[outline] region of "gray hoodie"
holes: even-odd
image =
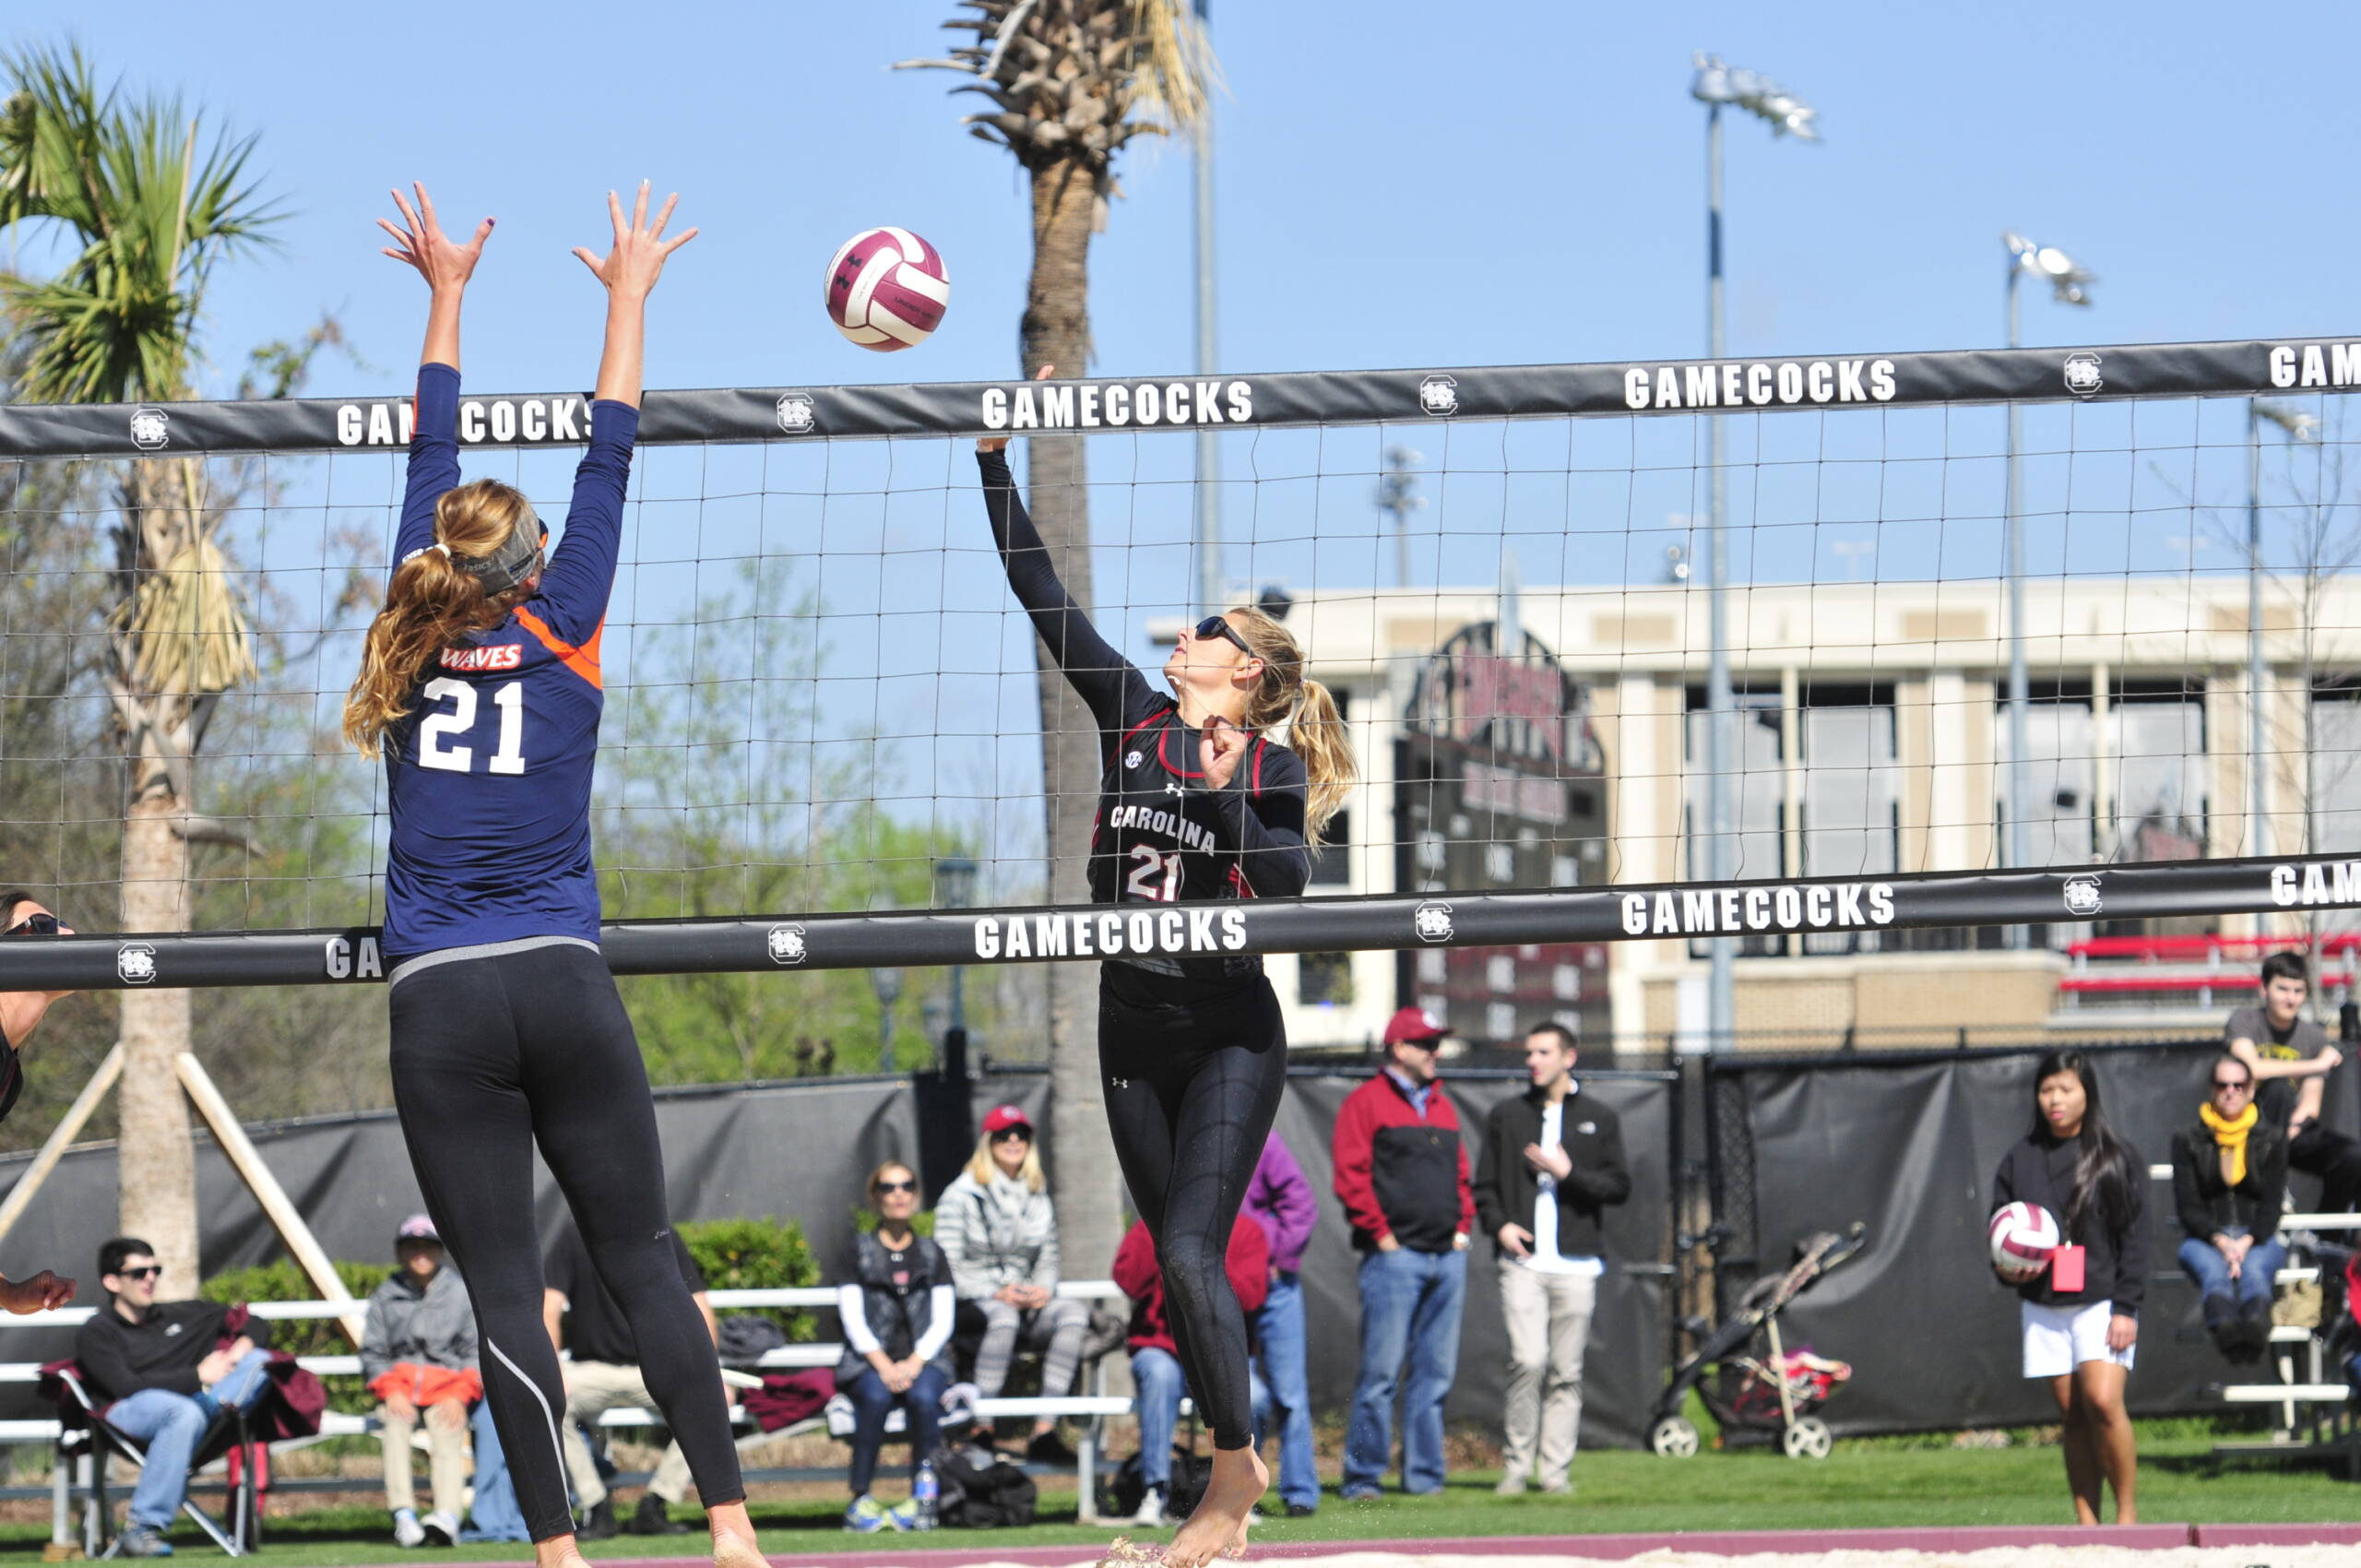
[[[477,1326],[464,1282],[447,1263],[421,1290],[408,1270],[397,1270],[369,1297],[361,1354],[364,1382],[373,1383],[396,1364],[404,1362],[454,1370],[474,1369],[478,1363]]]
[[[981,1301],[1010,1284],[1030,1284],[1054,1289],[1059,1282],[1060,1253],[1054,1212],[1047,1192],[1032,1193],[1023,1182],[995,1170],[988,1187],[964,1172],[946,1188],[937,1206],[934,1239],[949,1263],[957,1298]]]

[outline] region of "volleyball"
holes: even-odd
[[[1989,1253],[1994,1269],[2010,1284],[2023,1284],[2037,1277],[2048,1265],[2051,1253],[2060,1243],[2060,1232],[2054,1216],[2043,1206],[2020,1201],[2009,1204],[1995,1211],[1987,1228]]]
[[[831,320],[849,341],[878,351],[894,351],[921,343],[939,327],[947,307],[950,285],[941,254],[910,231],[895,226],[865,230],[846,242],[834,255],[825,273],[825,303]]]

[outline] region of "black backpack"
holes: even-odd
[[[1211,1457],[1175,1444],[1167,1487],[1165,1511],[1171,1517],[1184,1517],[1193,1510],[1209,1485],[1213,1468]],[[1137,1512],[1146,1490],[1142,1472],[1141,1456],[1136,1453],[1124,1459],[1101,1494],[1101,1512],[1126,1519]]]
[[[1038,1503],[1038,1487],[1019,1466],[1001,1458],[995,1451],[980,1444],[962,1443],[938,1449],[933,1461],[939,1488],[938,1520],[944,1526],[979,1528],[1025,1526],[1033,1523]]]
[[[748,1367],[757,1364],[765,1354],[788,1344],[784,1332],[774,1319],[756,1313],[735,1313],[719,1319],[718,1360],[726,1365]]]

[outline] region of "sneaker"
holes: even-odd
[[[1512,1472],[1503,1476],[1494,1488],[1495,1496],[1512,1497],[1524,1495],[1528,1489],[1527,1478],[1523,1474]]]
[[[1072,1470],[1079,1465],[1079,1455],[1065,1442],[1058,1431],[1053,1428],[1049,1431],[1038,1433],[1031,1438],[1026,1450],[1027,1460],[1055,1468]]]
[[[1571,1480],[1564,1479],[1539,1482],[1537,1490],[1544,1495],[1558,1496],[1565,1496],[1572,1495],[1575,1489]]]
[[[395,1512],[393,1515],[395,1543],[403,1549],[416,1549],[425,1542],[425,1533],[414,1510],[406,1508]]]
[[[1343,1488],[1340,1495],[1347,1502],[1375,1501],[1382,1495],[1379,1487],[1365,1485],[1355,1485]]]
[[[689,1533],[693,1526],[670,1517],[665,1500],[651,1491],[643,1493],[631,1518],[623,1526],[629,1533],[639,1535],[674,1535]]]
[[[447,1512],[438,1510],[426,1515],[420,1523],[426,1543],[437,1547],[450,1547],[456,1544],[460,1532],[459,1521]]]
[[[1299,1518],[1313,1516],[1317,1512],[1317,1504],[1297,1502],[1287,1503],[1285,1507],[1286,1517]]]
[[[584,1540],[602,1540],[615,1538],[619,1532],[611,1498],[603,1498],[587,1512],[575,1532],[577,1538]]]
[[[844,1515],[844,1529],[860,1533],[872,1533],[893,1526],[888,1512],[878,1504],[872,1497],[865,1493],[853,1500]]]
[[[173,1549],[159,1531],[148,1526],[133,1525],[126,1526],[117,1538],[115,1544],[115,1554],[126,1558],[155,1558],[173,1556]]]
[[[1150,1487],[1145,1491],[1141,1502],[1131,1521],[1133,1525],[1147,1527],[1160,1527],[1165,1522],[1166,1490],[1162,1487]]]

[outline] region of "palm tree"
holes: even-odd
[[[207,280],[216,262],[260,242],[277,216],[244,175],[254,141],[213,135],[201,155],[199,121],[169,97],[127,101],[117,88],[100,89],[89,60],[78,50],[30,50],[0,59],[9,95],[0,108],[0,229],[40,229],[75,253],[54,279],[0,278],[0,298],[27,352],[18,394],[30,402],[164,403],[192,397],[193,336]],[[191,844],[244,836],[195,814],[196,762],[221,695],[255,673],[247,623],[216,535],[225,517],[197,457],[131,460],[114,477],[114,590],[105,625],[105,678],[125,764],[121,920],[126,932],[186,930]],[[198,1273],[193,1146],[174,1060],[191,1045],[189,992],[132,988],[121,1000],[120,1203],[123,1231],[148,1239],[172,1277],[193,1286]]]
[[[1084,374],[1089,362],[1088,253],[1091,235],[1105,226],[1116,154],[1134,137],[1190,129],[1204,111],[1213,64],[1187,6],[1179,0],[959,0],[973,15],[943,24],[977,36],[947,59],[904,61],[902,66],[948,68],[971,78],[954,91],[980,93],[995,107],[963,118],[974,136],[1007,148],[1029,175],[1034,249],[1026,304],[1020,327],[1022,372],[1029,377],[1045,364]],[[1052,1087],[1051,1146],[1060,1152],[1054,1191],[1067,1257],[1076,1270],[1097,1275],[1108,1265],[1121,1230],[1120,1186],[1107,1162],[1097,1057],[1095,991],[1078,966],[1051,965],[1048,982]],[[1086,904],[1087,855],[1101,766],[1095,723],[1043,651],[1036,647],[1053,901]],[[1036,435],[1028,445],[1029,508],[1061,578],[1086,610],[1092,604],[1085,446],[1079,435]]]

